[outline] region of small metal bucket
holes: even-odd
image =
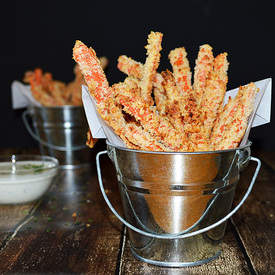
[[[86,134],[88,129],[88,125],[83,107],[77,106],[63,106],[59,107],[32,107],[23,112],[23,119],[25,126],[32,137],[39,142],[41,154],[44,155],[49,155],[58,159],[62,168],[67,169],[71,169],[90,162],[91,156],[90,154],[91,150],[85,145],[86,141]],[[32,119],[33,130],[29,123],[28,117]]]
[[[192,153],[176,152],[153,152],[133,150],[114,146],[107,142],[107,150],[97,153],[97,167],[99,183],[104,199],[117,218],[127,226],[132,253],[139,259],[145,262],[161,266],[178,267],[200,265],[208,262],[219,256],[221,252],[221,244],[226,226],[226,220],[232,216],[240,207],[248,196],[256,179],[261,164],[259,159],[250,156],[250,141],[247,145],[236,149],[211,152],[196,152]],[[107,153],[115,165],[123,207],[125,220],[118,214],[109,201],[103,187],[100,165],[100,156]],[[230,212],[235,191],[241,169],[248,164],[249,160],[257,161],[257,167],[247,192],[237,206]]]

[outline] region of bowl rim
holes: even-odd
[[[56,169],[58,169],[60,166],[58,159],[55,158],[50,156],[35,154],[7,154],[5,155],[0,155],[0,164],[6,162],[12,163],[12,159],[15,159],[15,162],[32,161],[45,161],[50,162],[54,165],[50,167],[41,168],[45,171],[48,171]],[[6,169],[8,170],[1,170],[2,173],[7,175],[8,174],[12,174],[11,169]],[[36,169],[29,169],[30,173],[26,173],[28,174],[30,174]],[[22,169],[17,170],[20,171],[22,171]]]

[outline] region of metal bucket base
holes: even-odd
[[[135,257],[139,260],[140,260],[146,263],[158,266],[165,267],[187,267],[196,266],[208,263],[209,262],[216,259],[217,258],[221,255],[221,251],[219,251],[213,256],[212,257],[197,261],[193,262],[171,262],[157,261],[144,258],[140,256],[136,253],[132,247],[131,246],[131,251],[134,256]]]

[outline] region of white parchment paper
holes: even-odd
[[[41,106],[41,104],[33,98],[32,93],[31,95],[30,87],[29,85],[25,85],[18,81],[13,81],[11,86],[12,104],[13,109],[17,109],[27,107],[32,105],[37,106]]]

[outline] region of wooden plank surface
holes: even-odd
[[[213,261],[203,265],[194,267],[172,268],[154,266],[140,261],[134,258],[130,250],[129,241],[127,241],[124,253],[123,253],[121,269],[121,274],[159,274],[163,275],[170,274],[211,274],[215,275],[222,274],[250,274],[249,269],[245,261],[244,257],[234,236],[232,232],[232,225],[229,223],[222,246],[223,251],[220,257]]]
[[[262,161],[262,166],[258,177],[251,194],[245,203],[233,217],[233,222],[239,235],[246,254],[248,261],[250,261],[256,274],[275,274],[275,203],[275,173],[272,167],[275,167],[275,157],[269,153],[257,153]],[[243,174],[239,183],[239,187],[236,191],[236,201],[243,195],[250,181],[255,169],[256,165],[251,163]]]
[[[275,170],[275,152],[273,151],[269,151],[253,150],[255,151],[251,151],[262,160],[274,170]]]
[[[107,207],[99,190],[95,166],[83,168],[73,171],[61,171],[55,181],[51,189],[39,202],[14,206],[0,206],[0,274],[27,274],[31,273],[38,274],[52,273],[61,274],[202,274],[275,274],[274,258],[275,226],[275,195],[275,177],[274,173],[275,161],[272,154],[257,152],[264,161],[260,174],[251,195],[227,227],[222,247],[224,252],[218,259],[202,266],[185,268],[166,268],[150,265],[137,260],[132,256],[127,239],[123,234],[124,228]],[[114,205],[121,212],[115,172],[110,160],[105,156],[102,160],[103,179],[108,195]],[[244,193],[249,183],[255,167],[252,163],[242,174],[236,192],[235,205]],[[5,153],[12,152],[6,148]],[[19,150],[21,154],[25,150]]]
[[[73,273],[112,274],[116,270],[118,254],[120,249],[121,225],[106,208],[99,190],[94,166],[89,168],[82,168],[75,171],[69,170],[61,170],[52,188],[42,200],[36,203],[36,211],[29,212],[21,221],[28,220],[23,225],[18,222],[17,227],[21,229],[13,236],[13,231],[17,228],[1,228],[0,240],[5,240],[0,252],[0,273],[37,273],[41,274],[53,272],[58,274],[62,273],[69,274]],[[112,179],[115,178],[110,162],[102,165],[105,172],[104,180],[107,190],[115,206],[119,203],[118,193]],[[16,211],[14,209],[6,212],[6,216],[19,216],[23,209],[19,206]],[[7,241],[7,233],[9,238]]]

